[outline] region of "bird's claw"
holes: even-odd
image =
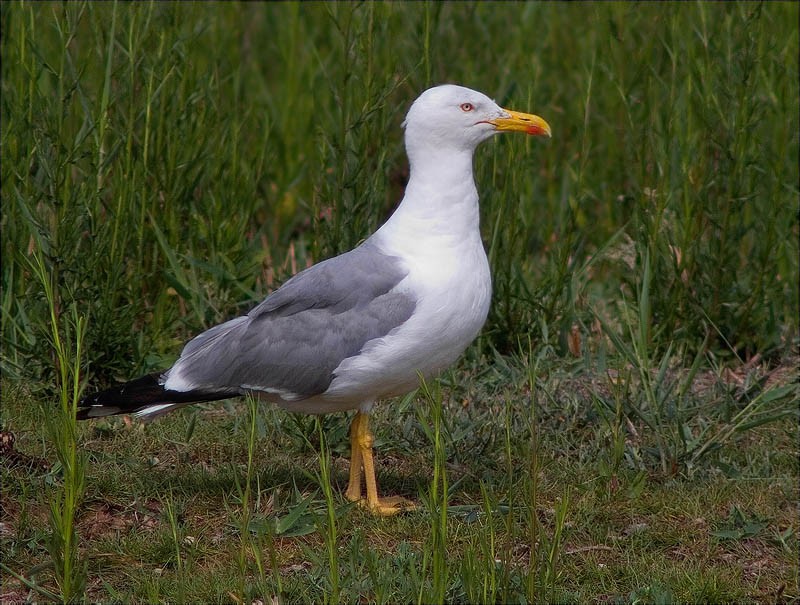
[[[400,496],[385,497],[378,498],[376,502],[371,502],[367,499],[358,499],[359,506],[366,508],[375,514],[382,516],[392,516],[401,512],[413,511],[418,507],[414,502]]]

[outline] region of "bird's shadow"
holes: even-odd
[[[233,463],[223,464],[210,468],[193,463],[184,462],[158,467],[129,469],[132,474],[147,473],[147,490],[159,493],[178,493],[199,497],[219,498],[224,500],[239,496],[244,487],[246,479],[246,469]],[[311,494],[322,490],[316,475],[319,471],[318,466],[310,466],[305,459],[302,464],[288,460],[255,470],[251,479],[251,489],[257,489],[263,494],[279,490],[285,493]],[[397,495],[416,500],[422,487],[428,485],[430,478],[421,472],[404,473],[392,468],[381,470],[379,466],[376,472],[381,495]],[[348,461],[343,465],[339,459],[331,470],[330,479],[334,494],[339,494],[342,499],[349,480]]]

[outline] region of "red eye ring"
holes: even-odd
[[[460,104],[460,109],[465,112],[470,112],[474,110],[474,105],[471,103],[467,102]]]

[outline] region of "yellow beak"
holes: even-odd
[[[543,136],[551,137],[551,129],[548,123],[542,118],[533,114],[529,114],[503,109],[510,116],[491,120],[487,122],[494,125],[497,131],[515,131],[524,132],[530,135]]]

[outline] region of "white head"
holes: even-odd
[[[491,99],[482,93],[460,86],[447,84],[431,88],[422,93],[411,106],[404,122],[406,145],[411,156],[419,146],[446,150],[473,151],[478,144],[499,132],[508,131],[519,131],[534,135],[550,135],[550,127],[542,118],[501,108]]]

